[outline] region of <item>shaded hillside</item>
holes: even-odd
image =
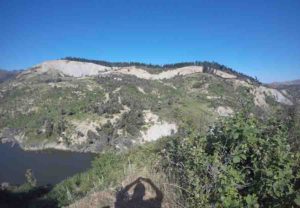
[[[5,81],[8,80],[12,79],[16,76],[18,72],[14,71],[8,71],[0,69],[0,83]]]

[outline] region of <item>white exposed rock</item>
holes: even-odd
[[[53,71],[59,72],[62,76],[66,75],[70,76],[77,77],[93,76],[101,74],[121,74],[132,75],[142,79],[156,80],[169,79],[179,75],[183,75],[181,76],[197,73],[203,73],[203,66],[188,66],[170,70],[165,70],[157,74],[152,74],[143,69],[134,66],[128,67],[110,67],[91,63],[75,61],[63,60],[54,60],[52,61],[47,61],[33,67],[32,69],[22,72],[19,76],[27,75],[33,72],[37,74],[41,74],[46,72]],[[214,69],[213,73],[218,76],[229,79],[237,78],[237,76],[220,70]]]
[[[280,91],[276,89],[270,88],[263,86],[257,86],[250,84],[250,83],[243,80],[235,79],[233,79],[233,83],[235,87],[235,88],[240,86],[249,88],[251,92],[254,96],[254,102],[257,106],[265,108],[269,106],[268,105],[266,101],[266,96],[270,96],[274,98],[277,102],[287,105],[292,105],[293,103],[288,97],[288,93],[285,91]]]
[[[147,131],[142,133],[142,137],[144,141],[155,141],[160,138],[164,136],[169,136],[173,133],[176,132],[177,128],[175,124],[171,124],[166,122],[161,122],[157,124],[155,124],[148,129],[147,130]]]
[[[186,75],[195,73],[199,73],[203,72],[203,66],[188,66],[170,70],[163,71],[157,74],[152,74],[143,69],[134,66],[128,67],[109,67],[92,63],[80,62],[76,61],[60,60],[55,60],[51,61],[47,61],[35,66],[31,69],[24,71],[17,77],[21,77],[25,75],[29,75],[36,74],[34,75],[46,73],[58,73],[62,76],[66,75],[69,76],[78,77],[93,76],[103,74],[101,75],[115,74],[119,74],[132,75],[142,79],[157,80],[165,79],[169,79],[179,75]]]
[[[156,74],[152,74],[148,72],[145,70],[133,66],[131,67],[125,67],[118,70],[112,71],[107,73],[125,74],[128,75],[132,75],[142,79],[154,80],[169,79],[179,75],[186,75],[196,73],[202,73],[203,71],[203,67],[201,66],[191,66],[183,67],[172,70],[163,71],[160,73]]]
[[[87,90],[92,91],[90,92],[94,91],[95,87],[92,85],[88,84],[86,85],[87,89]]]
[[[108,102],[110,98],[109,95],[109,93],[105,93],[105,98],[104,102]]]
[[[216,110],[219,115],[222,116],[228,116],[233,114],[235,112],[232,110],[233,109],[227,106],[219,106]]]
[[[237,76],[226,72],[220,70],[214,69],[213,73],[216,75],[221,77],[224,78],[230,79],[237,78]]]
[[[73,61],[63,60],[55,60],[51,61],[47,61],[35,66],[31,69],[25,71],[21,73],[18,77],[21,77],[25,75],[36,74],[42,74],[46,72],[49,73],[54,73],[54,72],[58,73],[63,76],[66,75],[75,77],[94,76],[109,70],[113,70],[113,68],[96,64]]]
[[[122,88],[123,87],[119,87],[117,88],[113,91],[112,92],[113,94],[119,92]]]
[[[293,103],[290,99],[283,95],[279,90],[265,87],[266,86],[260,86],[258,87],[254,87],[251,91],[251,92],[254,96],[254,99],[255,105],[262,107],[267,107],[268,105],[266,102],[266,96],[270,96],[274,98],[277,102],[287,105],[292,105]]]
[[[136,88],[141,92],[141,93],[146,94],[143,88],[139,87]]]
[[[280,91],[282,92],[281,93],[286,96],[289,96],[288,92],[284,89]]]
[[[183,67],[172,70],[165,71],[160,73],[157,77],[152,78],[155,79],[169,79],[174,77],[178,75],[183,75],[181,76],[197,73],[202,73],[203,71],[203,67],[201,66],[185,66],[187,67]]]
[[[172,88],[176,90],[177,88],[171,83],[163,82],[164,85]]]
[[[100,72],[104,72],[108,70],[112,70],[110,69],[112,68],[104,66],[91,63],[86,63],[73,61],[61,60],[56,60],[54,61],[48,61],[41,64],[40,66],[43,71],[45,70],[54,69],[59,71],[67,75],[77,77],[90,76],[99,74]]]
[[[75,128],[75,132],[70,136],[72,144],[79,144],[86,143],[88,138],[87,136],[87,132],[90,130],[94,132],[96,132],[96,129],[99,124],[95,122],[92,122],[88,120],[80,121],[72,120],[71,123]],[[83,136],[81,137],[78,136],[78,132],[82,133]]]
[[[236,88],[240,86],[247,87],[249,88],[254,86],[248,83],[251,83],[248,81],[249,82],[242,80],[236,79],[232,79],[234,87]]]
[[[165,121],[159,121],[159,117],[148,110],[149,111],[144,111],[144,115],[145,121],[148,125],[149,126],[146,131],[142,131],[141,133],[142,135],[142,139],[141,137],[142,142],[156,141],[158,139],[164,136],[168,136],[172,134],[177,132],[177,125],[174,123],[169,123]]]
[[[220,99],[222,97],[220,96],[207,96],[207,99],[211,100],[216,99]]]

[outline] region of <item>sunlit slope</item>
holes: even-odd
[[[200,131],[206,130],[207,126],[220,116],[229,116],[246,107],[251,109],[254,114],[265,116],[273,112],[274,107],[279,108],[292,105],[292,99],[287,92],[267,87],[247,76],[219,67],[211,68],[216,65],[189,64],[173,65],[163,68],[135,65],[122,66],[118,65],[99,64],[69,60],[56,60],[42,63],[20,73],[15,79],[0,84],[0,121],[1,137],[16,141],[25,149],[38,149],[51,148],[67,150],[100,152],[108,148],[112,148],[122,150],[130,148],[134,145],[156,140],[163,136],[170,135],[180,131],[181,127],[188,126]]]

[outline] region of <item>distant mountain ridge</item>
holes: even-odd
[[[277,86],[288,85],[300,85],[300,79],[296,79],[296,80],[287,81],[279,82],[273,82],[268,85],[273,86],[275,87]]]
[[[16,71],[9,71],[2,69],[0,69],[0,83],[13,78],[17,75],[18,72]]]

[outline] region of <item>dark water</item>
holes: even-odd
[[[35,177],[39,185],[55,184],[79,172],[82,172],[88,169],[91,165],[91,161],[95,155],[94,154],[70,152],[53,150],[37,151],[24,151],[16,145],[12,148],[10,144],[0,144],[0,182],[8,182],[11,184],[21,184],[25,182],[25,173],[26,169],[32,169]]]

